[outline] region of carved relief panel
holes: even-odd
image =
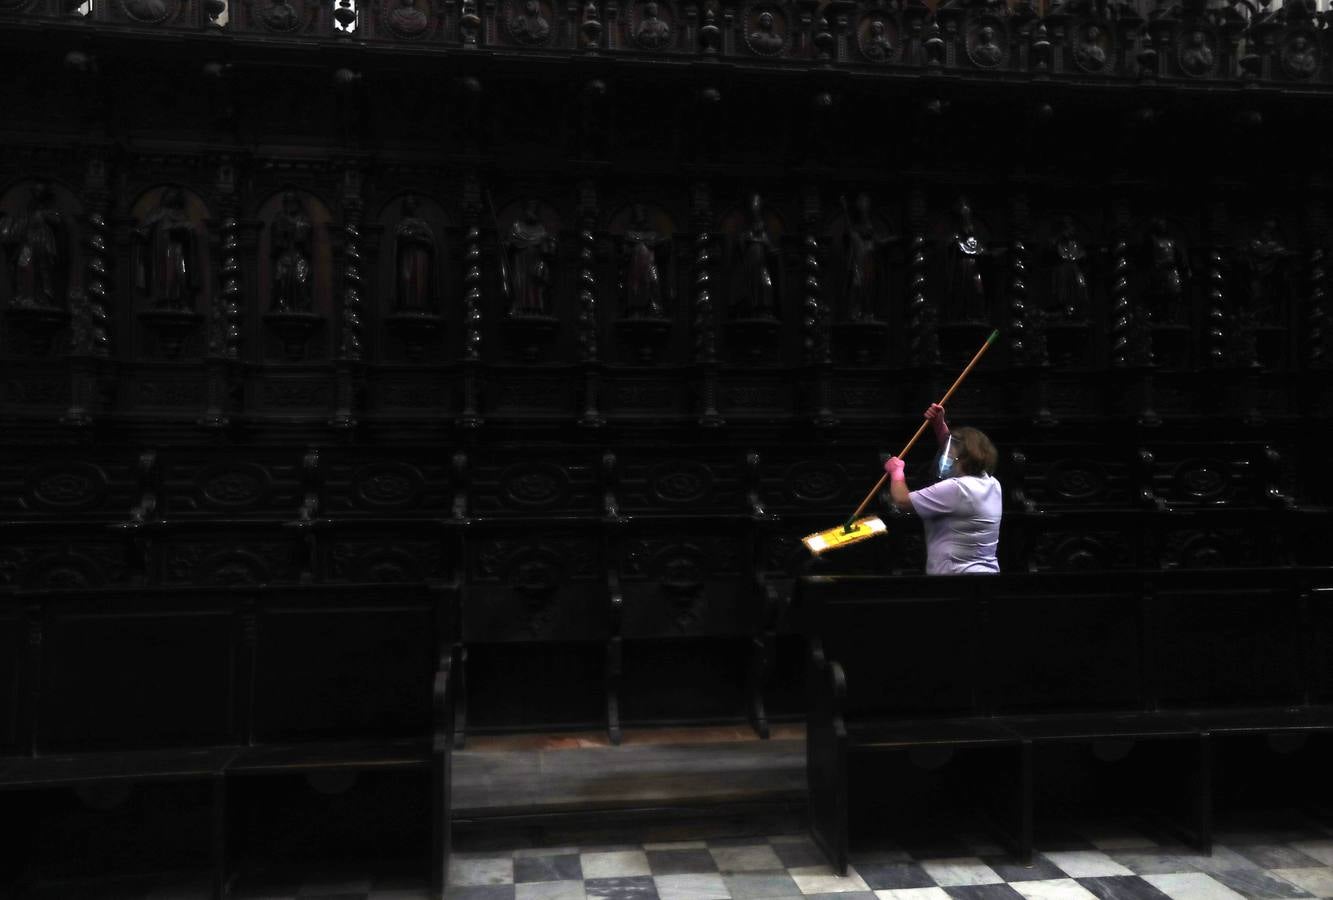
[[[103,6],[107,18],[144,26],[185,27],[202,24],[196,20],[201,9],[200,5],[190,3],[185,0],[98,0]]]
[[[686,30],[684,22],[680,20],[675,5],[661,0],[639,0],[628,5],[622,13],[622,32],[619,43],[624,47],[652,52],[666,52],[683,48],[683,36]]]
[[[374,36],[387,39],[410,41],[424,41],[448,32],[445,14],[430,0],[380,0],[372,6]]]
[[[332,5],[326,6],[314,0],[242,0],[231,4],[233,9],[238,9],[241,13],[234,18],[228,28],[276,35],[292,35],[330,30],[327,18]]]
[[[860,61],[876,64],[884,64],[906,61],[903,33],[897,16],[886,8],[877,8],[863,12],[855,23],[855,51]]]
[[[781,56],[789,50],[792,42],[792,29],[794,24],[790,19],[786,8],[772,3],[760,3],[747,6],[737,20],[742,44],[754,55],[762,57],[772,57]]]

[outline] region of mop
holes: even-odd
[[[828,550],[850,545],[886,532],[886,526],[880,518],[873,516],[858,518],[883,487],[889,476],[885,473],[843,525],[806,536],[802,540],[811,553],[817,556]],[[949,389],[937,403],[943,408],[998,336],[998,330],[994,330],[990,335]],[[897,456],[903,459],[925,431],[930,420],[924,420],[916,432]]]

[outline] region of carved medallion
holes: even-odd
[[[365,554],[355,561],[353,569],[358,579],[370,583],[403,583],[419,581],[421,577],[420,567],[412,556],[404,552],[391,549],[378,549]]]
[[[657,466],[650,475],[649,482],[652,493],[661,501],[669,503],[689,503],[705,498],[711,490],[713,482],[712,474],[703,464],[687,461],[674,461]]]
[[[38,468],[28,478],[28,496],[33,505],[62,510],[71,510],[93,506],[99,502],[105,491],[105,478],[96,467],[83,463],[65,463]]]
[[[972,63],[981,68],[994,68],[1000,66],[1006,58],[1005,35],[1002,27],[997,20],[983,19],[968,33],[967,44],[967,54]]]
[[[121,0],[121,6],[126,16],[136,22],[147,24],[154,24],[164,21],[168,16],[171,10],[166,0]]]
[[[100,586],[103,582],[95,564],[84,558],[72,555],[60,555],[35,560],[23,578],[23,586],[30,588],[55,589],[80,589]]]
[[[399,463],[387,462],[364,467],[353,475],[354,493],[359,502],[372,507],[404,507],[412,505],[419,494],[423,481],[421,474],[413,467]]]
[[[262,499],[268,488],[268,476],[261,467],[250,465],[226,465],[211,467],[200,473],[196,480],[196,487],[201,498],[208,505],[227,508],[240,508],[254,505]]]
[[[1289,36],[1281,50],[1281,63],[1284,73],[1290,78],[1298,80],[1306,80],[1315,76],[1320,69],[1321,55],[1314,34],[1310,32],[1298,32]]]
[[[669,6],[651,1],[637,4],[632,9],[629,24],[629,35],[635,45],[648,50],[665,50],[671,47],[674,37],[672,14]]]
[[[756,6],[749,9],[745,17],[744,39],[747,46],[755,54],[763,56],[775,56],[780,54],[786,49],[788,28],[785,14],[778,7]]]
[[[384,0],[381,9],[381,19],[387,26],[390,32],[399,38],[410,39],[419,38],[428,32],[431,21],[428,0]]]
[[[502,497],[507,504],[527,508],[548,506],[557,502],[564,496],[569,481],[563,470],[556,466],[537,463],[512,466],[503,473],[500,480]]]
[[[505,23],[509,35],[515,43],[530,46],[541,46],[549,43],[552,33],[553,12],[550,4],[542,0],[510,0]]]
[[[261,584],[270,580],[267,567],[261,559],[250,553],[242,551],[218,553],[203,560],[193,574],[194,580],[200,583],[224,586]]]
[[[1172,534],[1168,539],[1164,556],[1168,563],[1173,562],[1183,568],[1214,568],[1237,564],[1241,562],[1223,534],[1212,532],[1184,532]]]
[[[1046,473],[1047,485],[1051,493],[1064,500],[1075,501],[1084,501],[1094,499],[1104,492],[1107,480],[1105,472],[1096,464],[1082,460],[1060,460],[1051,464]]]
[[[1174,476],[1177,489],[1182,496],[1189,499],[1202,502],[1218,500],[1227,492],[1229,481],[1225,465],[1218,460],[1192,460],[1181,464]]]
[[[1076,66],[1083,71],[1090,73],[1098,73],[1105,70],[1111,57],[1111,42],[1110,33],[1101,23],[1086,23],[1071,31],[1071,54]]]
[[[844,473],[835,466],[811,462],[803,462],[790,467],[784,477],[791,496],[798,501],[812,503],[828,501],[836,498],[841,494],[845,484]]]
[[[679,630],[686,630],[699,621],[702,616],[706,593],[704,589],[707,567],[703,551],[695,544],[671,544],[659,551],[652,562],[651,570],[668,602],[672,619]]]
[[[870,61],[879,63],[893,61],[899,41],[894,22],[880,15],[870,15],[862,18],[857,31],[857,46],[863,56]]]
[[[1213,74],[1217,64],[1216,41],[1213,35],[1198,27],[1184,30],[1177,41],[1177,57],[1180,69],[1185,74],[1192,77],[1205,77]]]
[[[301,25],[301,15],[297,8],[293,5],[292,0],[273,0],[269,4],[256,13],[255,17],[263,26],[272,31],[279,32],[290,32],[296,30]]]

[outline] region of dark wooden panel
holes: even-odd
[[[1153,599],[1150,626],[1154,649],[1155,691],[1163,706],[1289,705],[1301,702],[1303,684],[1300,609],[1296,593],[1289,585],[1261,586],[1229,585],[1221,578],[1208,587],[1187,591],[1164,590]]]
[[[0,754],[15,748],[20,730],[19,717],[25,708],[22,693],[26,688],[23,675],[27,660],[27,629],[20,606],[0,598]]]
[[[605,650],[602,644],[549,642],[537,644],[510,643],[479,644],[468,647],[464,678],[469,728],[536,730],[551,727],[573,727],[596,728],[605,722]]]
[[[258,614],[254,692],[256,734],[267,741],[375,736],[409,736],[423,733],[429,728],[431,704],[430,684],[437,657],[434,611],[411,596],[367,587],[354,596],[342,596],[337,603],[302,602],[295,597],[266,599]]]
[[[979,609],[966,588],[969,578],[884,580],[852,578],[832,581],[820,589],[822,603],[808,610],[823,641],[825,657],[843,664],[848,684],[847,708],[850,714],[944,715],[975,710],[979,701],[977,679],[990,676],[979,669],[979,642],[988,639],[980,630]]]
[[[1121,590],[1113,593],[1114,583],[1101,583],[1093,591],[1057,590],[1048,594],[1035,584],[1004,585],[990,598],[984,642],[987,662],[985,689],[996,712],[1052,712],[1077,709],[1135,709],[1141,707],[1143,674],[1141,604],[1134,586],[1122,579]]]
[[[47,751],[154,747],[228,742],[233,722],[234,636],[235,622],[230,605],[176,595],[136,604],[132,599],[55,601],[48,607],[43,625],[42,694],[38,724],[38,744]]]

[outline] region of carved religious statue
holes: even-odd
[[[875,19],[870,24],[870,30],[863,49],[864,54],[870,59],[876,61],[886,61],[892,59],[894,52],[894,48],[886,34],[885,23],[880,19]]]
[[[989,253],[977,234],[970,206],[965,198],[961,198],[956,211],[957,223],[947,254],[949,311],[962,321],[985,321],[987,317],[986,293],[983,278],[981,262]]]
[[[394,248],[397,312],[431,313],[435,306],[436,237],[429,223],[418,215],[421,200],[413,195],[406,195],[401,202],[402,217],[394,229]]]
[[[287,31],[295,28],[298,23],[298,13],[289,0],[276,0],[260,14],[264,24],[271,29],[279,31]]]
[[[1085,269],[1087,254],[1078,237],[1072,218],[1067,216],[1062,219],[1060,231],[1051,243],[1049,251],[1052,262],[1052,303],[1067,319],[1076,320],[1084,318],[1089,308],[1089,290]]]
[[[1280,298],[1280,282],[1282,262],[1292,254],[1281,241],[1276,220],[1268,217],[1262,224],[1258,235],[1248,242],[1244,250],[1244,255],[1248,276],[1248,305],[1252,314],[1259,318],[1270,317]]]
[[[510,226],[503,251],[507,258],[507,290],[511,305],[510,316],[546,315],[548,311],[548,297],[552,280],[551,271],[556,245],[555,237],[551,236],[541,218],[537,201],[529,200],[520,216]]]
[[[636,42],[641,46],[647,49],[661,49],[669,44],[671,35],[670,25],[658,17],[659,9],[657,2],[649,2],[644,5],[643,16],[634,34]]]
[[[134,267],[135,288],[143,295],[147,296],[155,308],[193,311],[195,293],[199,286],[196,231],[186,212],[185,193],[180,187],[170,186],[163,191],[158,208],[147,215],[133,233],[136,240]]]
[[[511,33],[515,40],[521,43],[538,44],[546,41],[550,33],[550,24],[543,14],[539,0],[524,0],[523,11],[512,15],[509,20],[509,26]]]
[[[758,194],[753,194],[750,201],[750,225],[739,237],[740,245],[739,282],[736,289],[734,307],[736,315],[741,318],[776,318],[780,293],[781,263],[779,253],[768,232],[762,200]]]
[[[1214,60],[1214,53],[1207,41],[1207,35],[1201,30],[1196,29],[1190,33],[1180,53],[1179,61],[1182,70],[1191,75],[1202,75],[1211,70]]]
[[[875,321],[882,281],[881,270],[881,248],[895,239],[881,233],[872,220],[870,198],[862,192],[856,199],[854,211],[847,212],[847,228],[843,238],[846,251],[846,263],[843,293],[847,317],[853,321]]]
[[[26,209],[15,213],[0,213],[0,244],[5,247],[12,292],[11,305],[18,307],[62,307],[63,299],[59,294],[57,278],[66,259],[65,227],[62,215],[56,207],[50,186],[44,182],[37,182],[32,186]]]
[[[1154,303],[1149,313],[1173,322],[1181,316],[1185,280],[1189,274],[1188,259],[1171,234],[1164,219],[1156,218],[1150,224],[1147,247],[1150,268],[1149,277],[1149,293]]]
[[[312,304],[312,276],[311,253],[312,224],[297,193],[290,190],[283,194],[281,209],[271,223],[270,251],[272,264],[271,284],[272,288],[271,309],[281,312],[310,312]]]
[[[635,203],[632,208],[629,224],[621,239],[621,252],[624,268],[623,282],[624,300],[623,310],[625,318],[660,318],[664,315],[663,298],[672,296],[671,265],[671,241],[669,236],[663,235],[653,228],[643,205]]]
[[[399,0],[399,6],[390,13],[389,22],[392,29],[401,35],[410,37],[421,33],[427,28],[428,22],[427,15],[416,7],[416,0]]]
[[[758,16],[756,29],[749,34],[749,44],[755,52],[769,55],[778,53],[782,48],[785,42],[783,35],[776,30],[774,17],[771,12],[765,11]]]

